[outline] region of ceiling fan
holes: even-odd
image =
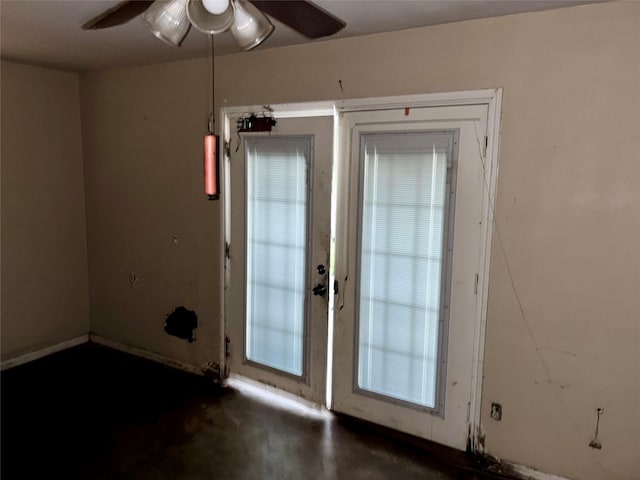
[[[180,46],[192,25],[203,33],[211,35],[230,31],[238,45],[244,50],[250,50],[264,41],[273,31],[274,27],[264,13],[287,25],[308,38],[313,39],[331,35],[345,27],[346,23],[308,0],[125,0],[84,24],[82,28],[86,30],[100,29],[121,25],[140,15],[143,21],[157,37],[173,46]]]

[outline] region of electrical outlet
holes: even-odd
[[[502,405],[498,403],[492,402],[490,415],[493,420],[497,421],[501,421],[502,417]]]

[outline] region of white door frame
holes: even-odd
[[[484,156],[485,186],[482,202],[481,256],[483,260],[478,277],[478,291],[474,323],[474,362],[469,414],[470,436],[470,447],[473,452],[483,453],[481,421],[481,402],[490,260],[497,178],[502,95],[502,88],[456,92],[355,99],[271,105],[274,117],[283,118],[334,115],[334,132],[339,128],[339,114],[345,112],[407,108],[470,105],[486,105],[488,109],[486,151]],[[220,370],[224,377],[227,373],[225,350],[226,321],[225,294],[229,280],[229,267],[225,246],[230,243],[229,157],[228,149],[232,138],[230,118],[239,114],[265,111],[264,105],[225,107],[220,110],[221,128],[218,132],[221,136],[220,175],[222,189],[220,225],[220,265],[224,266],[220,272]],[[340,152],[334,137],[334,167],[339,169],[338,184],[332,188],[347,188],[349,179],[345,167],[348,163],[347,152]],[[336,238],[336,252],[344,248],[346,239]],[[342,212],[336,211],[338,225],[344,225],[344,208]],[[342,267],[336,264],[336,270]],[[330,350],[329,358],[334,354]]]

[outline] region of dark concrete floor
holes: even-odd
[[[218,387],[207,380],[92,344],[87,344],[2,372],[0,378],[2,394],[1,427],[1,466],[2,480],[43,478],[126,479],[430,479],[436,480],[497,478],[460,467],[417,446],[401,436],[360,422],[330,415],[300,415],[267,403],[245,392],[226,387]]]

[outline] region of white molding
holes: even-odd
[[[228,369],[226,351],[226,339],[227,335],[226,316],[226,301],[227,289],[229,285],[230,259],[227,258],[227,245],[231,246],[230,225],[231,214],[230,191],[230,176],[227,170],[230,160],[230,154],[226,148],[222,148],[221,161],[219,165],[220,184],[222,189],[219,196],[221,204],[220,209],[220,237],[221,245],[220,252],[221,278],[219,295],[220,309],[220,325],[219,366],[220,378],[223,379],[228,376]],[[222,126],[222,131],[218,133],[221,136],[223,145],[230,145],[231,131],[231,123],[230,119],[232,108],[225,107],[220,110],[220,115]]]
[[[126,353],[143,358],[174,368],[191,373],[201,375],[205,375],[202,369],[190,364],[176,360],[161,354],[118,342],[95,334],[90,334],[89,339],[92,342],[101,345]]]
[[[136,356],[140,357],[188,372],[200,375],[204,374],[203,369],[187,363],[176,360],[158,353],[153,352],[140,348],[128,345],[98,335],[88,334],[76,337],[57,344],[53,345],[0,362],[0,370],[4,370],[30,362],[73,347],[89,342],[91,342],[102,345]]]
[[[276,104],[268,105],[270,112],[277,118],[292,118],[326,116],[334,116],[334,107],[337,112],[346,112],[404,108],[409,106],[413,108],[422,107],[449,106],[484,104],[489,104],[502,95],[502,88],[491,89],[473,90],[464,91],[377,97],[308,102]],[[265,105],[247,105],[243,106],[226,106],[220,109],[220,117],[224,126],[221,134],[226,142],[229,138],[228,124],[226,124],[230,117],[252,113],[266,113]]]
[[[269,113],[278,119],[281,118],[296,118],[326,116],[333,116],[335,101],[324,101],[322,102],[307,102],[269,105],[270,110],[265,109],[265,105],[254,105],[231,107],[222,107],[220,117],[224,125],[225,118],[253,113],[261,114],[264,113]]]
[[[477,305],[476,310],[476,328],[474,334],[474,360],[472,386],[469,415],[471,448],[474,453],[484,454],[484,443],[481,438],[483,435],[481,421],[482,390],[484,370],[485,340],[487,317],[490,265],[497,184],[499,144],[502,106],[502,88],[483,92],[490,96],[487,103],[488,107],[487,120],[487,135],[488,139],[485,157],[485,187],[488,198],[482,202],[482,217],[484,221],[484,228],[482,232],[482,264],[477,267],[483,273],[479,278]],[[481,97],[480,92],[475,92],[477,97]]]
[[[502,88],[491,89],[423,94],[365,98],[342,100],[335,102],[335,106],[338,112],[348,112],[378,110],[425,107],[448,106],[475,105],[485,104],[489,105],[501,96]]]
[[[567,478],[551,474],[544,473],[529,467],[509,462],[501,462],[508,466],[512,473],[516,475],[519,478],[526,480],[569,480]]]
[[[86,335],[82,335],[56,344],[0,362],[0,371],[1,371],[33,361],[58,352],[89,342],[89,334]]]

